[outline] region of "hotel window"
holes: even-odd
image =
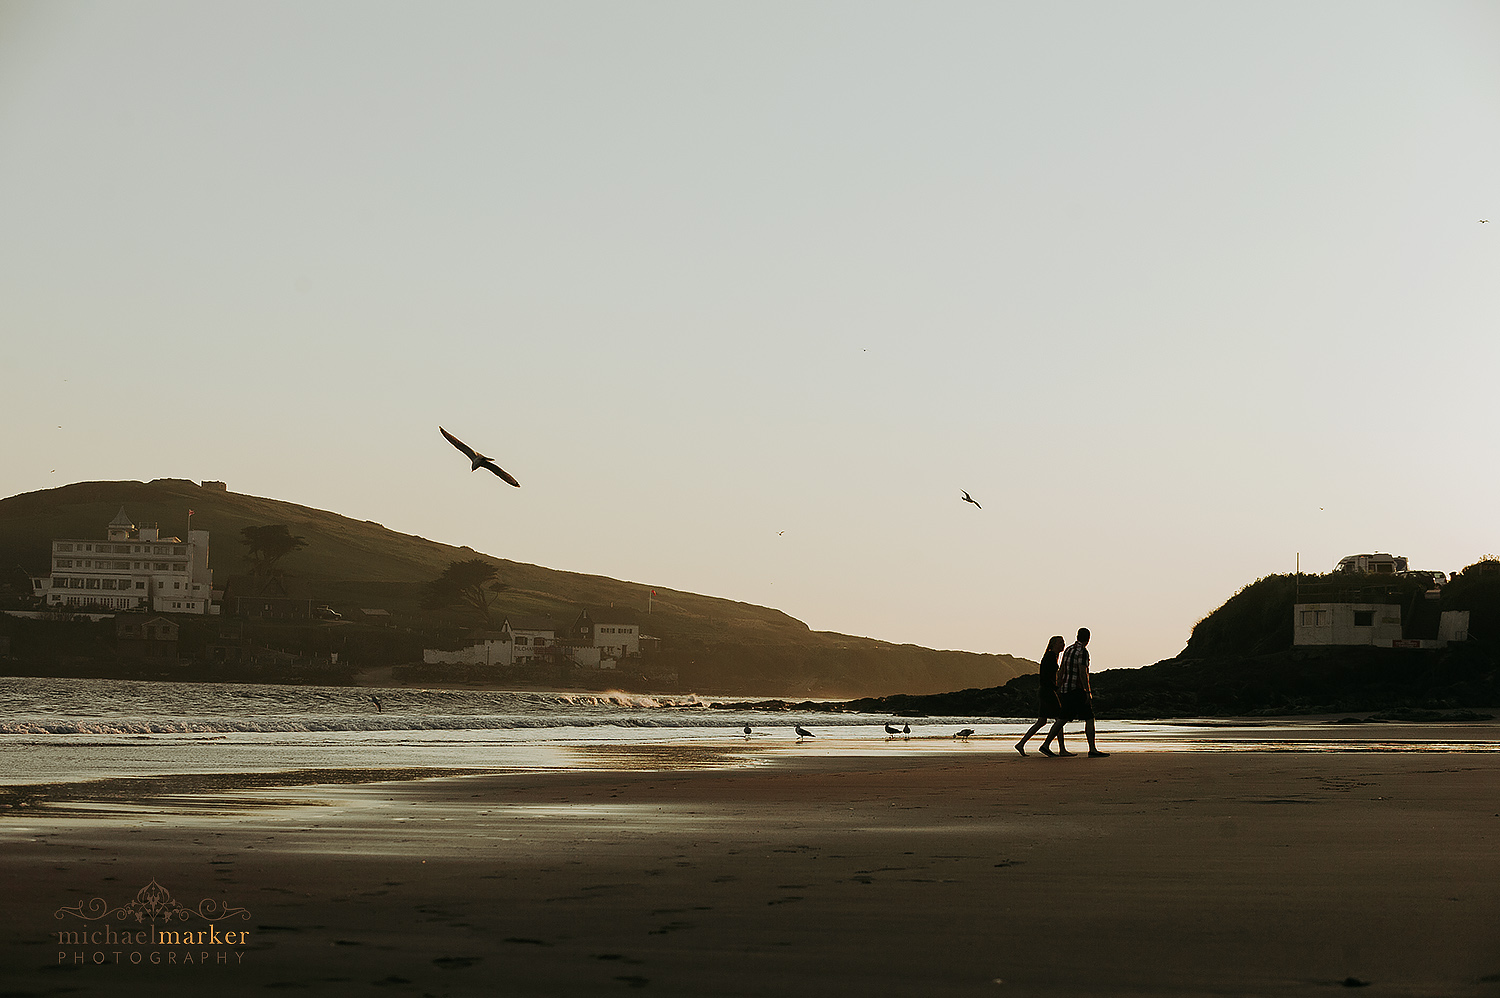
[[[84,588],[84,580],[81,578],[75,577],[69,579],[69,584],[70,588]]]
[[[104,579],[101,583],[103,589],[110,590],[114,590],[116,587],[116,581],[113,579]]]
[[[135,581],[135,589],[145,589],[146,585],[145,581]]]
[[[89,578],[85,580],[85,588],[91,589],[95,589],[99,588],[100,580],[93,578]]]
[[[1368,610],[1366,611],[1354,611],[1353,618],[1354,616],[1353,625],[1357,627],[1369,627],[1374,625],[1374,610]]]
[[[56,550],[61,552],[64,551],[71,552],[74,546],[70,543],[58,543],[56,546]]]

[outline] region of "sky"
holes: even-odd
[[[1450,572],[1500,549],[1495,379],[1500,344],[1500,4],[1442,2],[601,2],[0,2],[0,415],[5,427],[0,496],[91,480],[221,479],[231,490],[319,507],[503,558],[773,606],[820,630],[1037,659],[1051,636],[1091,627],[1094,668],[1138,667],[1179,653],[1194,623],[1254,579],[1379,550]],[[523,487],[470,471],[438,425],[494,457]]]

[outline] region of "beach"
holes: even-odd
[[[1370,995],[1500,995],[1500,732],[1491,725],[1465,725],[1461,750],[1423,751],[1456,738],[1451,726],[1361,725],[1353,748],[1264,745],[1240,752],[1139,748],[1102,759],[1019,757],[1001,734],[966,742],[932,737],[862,747],[765,741],[572,745],[565,765],[455,774],[420,768],[140,776],[10,787],[0,868],[11,895],[1,912],[8,994],[343,993],[462,995],[674,994],[1161,995],[1316,995],[1368,985]],[[196,930],[207,945],[60,942],[59,933],[140,927],[114,915],[153,882],[192,913],[166,927]],[[249,932],[235,945],[217,939],[222,931]]]

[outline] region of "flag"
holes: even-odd
[[[188,511],[188,515],[190,516],[194,515],[195,510],[189,509]]]

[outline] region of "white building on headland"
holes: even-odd
[[[186,543],[176,537],[161,537],[155,525],[136,528],[123,507],[108,526],[106,541],[88,538],[53,539],[51,574],[32,578],[33,589],[49,608],[99,608],[167,613],[216,614],[220,608],[212,602],[212,572],[208,565],[209,531],[189,529]]]

